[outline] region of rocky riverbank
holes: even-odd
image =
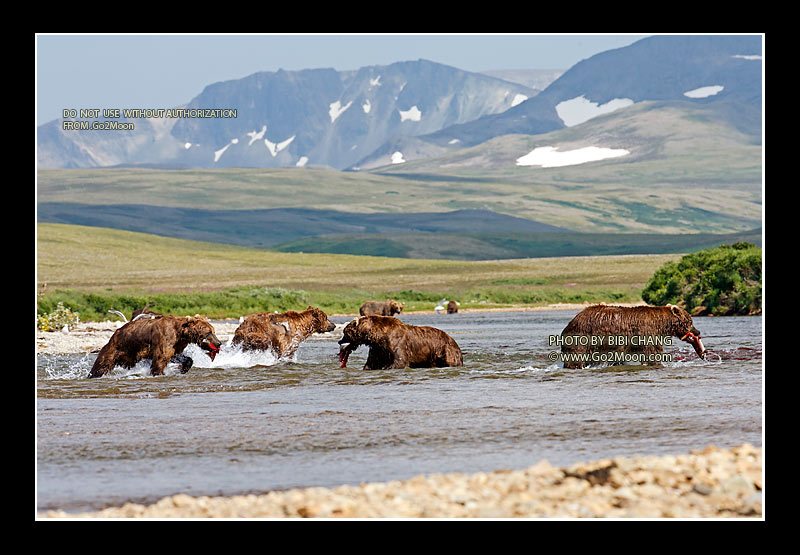
[[[333,488],[308,488],[232,497],[192,497],[182,494],[166,497],[151,505],[127,504],[90,513],[75,514],[53,511],[41,514],[38,518],[145,518],[158,519],[191,518],[272,519],[295,518],[413,519],[418,518],[564,518],[607,518],[664,519],[725,518],[763,519],[763,481],[762,448],[745,444],[729,449],[710,447],[680,455],[620,457],[556,468],[544,461],[524,470],[500,470],[470,474],[436,474],[408,479]]]

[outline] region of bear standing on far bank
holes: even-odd
[[[361,306],[359,311],[361,316],[372,315],[393,316],[402,312],[405,303],[400,303],[391,299],[387,299],[386,301],[375,301],[373,300],[367,301]]]

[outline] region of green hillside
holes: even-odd
[[[659,266],[678,259],[680,255],[642,255],[475,261],[432,260],[308,253],[282,253],[257,249],[160,237],[153,235],[100,228],[41,223],[37,230],[37,282],[40,311],[53,310],[59,301],[82,314],[80,319],[107,318],[106,309],[130,310],[149,301],[156,310],[206,314],[213,317],[235,317],[260,310],[302,309],[310,303],[332,313],[356,313],[364,299],[393,297],[406,302],[406,310],[431,310],[442,297],[461,301],[462,307],[531,306],[568,302],[638,302],[641,290]]]
[[[739,241],[747,241],[760,245],[762,241],[761,228],[739,233],[727,234],[626,234],[545,232],[533,233],[413,233],[385,235],[338,235],[306,238],[271,247],[280,252],[330,253],[401,257],[464,260],[480,260],[514,258],[531,258],[577,256],[600,256],[605,255],[685,253]]]

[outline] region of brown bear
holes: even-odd
[[[373,301],[375,300],[366,301],[360,308],[359,312],[361,316],[372,315],[392,316],[401,313],[404,307],[404,303],[400,303],[391,299],[387,299],[384,301]]]
[[[408,325],[394,317],[374,315],[369,315],[356,318],[345,326],[342,339],[338,342],[340,346],[339,357],[342,367],[346,366],[349,355],[360,345],[368,345],[369,351],[364,369],[396,369],[408,367],[417,368],[463,366],[463,359],[461,350],[455,341],[446,333],[433,327]]]
[[[448,314],[451,314],[458,313],[458,303],[455,301],[449,301],[446,310]]]
[[[304,312],[289,311],[282,313],[258,313],[247,316],[234,332],[233,345],[242,345],[243,350],[258,350],[271,351],[280,358],[285,357],[291,357],[297,350],[301,342],[313,334],[333,331],[335,327],[334,323],[328,320],[326,313],[319,309],[309,306]]]
[[[203,317],[179,317],[164,315],[150,315],[150,317],[138,318],[126,323],[116,330],[106,345],[100,350],[88,377],[92,378],[101,376],[109,372],[116,366],[130,368],[143,359],[152,359],[150,370],[152,375],[163,375],[166,364],[178,355],[182,373],[187,372],[194,362],[186,355],[180,356],[183,350],[192,342],[208,352],[209,357],[213,360],[221,344],[215,335],[214,327]]]
[[[605,362],[614,358],[608,355],[596,356],[597,361],[586,357],[593,353],[636,353],[626,358],[637,364],[652,365],[659,363],[656,353],[663,353],[663,344],[670,344],[667,338],[674,336],[691,344],[700,358],[705,358],[706,350],[700,338],[700,332],[694,327],[692,318],[686,310],[674,305],[660,307],[648,306],[622,307],[597,304],[586,308],[576,315],[561,333],[561,350],[565,368],[573,369],[599,362]],[[626,357],[618,357],[617,363],[624,363]]]

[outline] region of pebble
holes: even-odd
[[[759,519],[763,517],[763,485],[762,448],[745,444],[728,449],[713,447],[676,456],[621,457],[557,468],[544,461],[524,470],[501,470],[471,474],[435,474],[408,479],[340,486],[332,489],[316,487],[230,497],[193,497],[182,493],[166,497],[151,505],[129,503],[95,512],[75,514],[55,510],[39,514],[37,518],[102,519],[120,518],[189,519],[225,518],[232,519],[336,518],[355,519],[375,518],[392,519],[434,518],[439,519],[472,518],[476,519],[559,518],[671,519],[722,518]]]

